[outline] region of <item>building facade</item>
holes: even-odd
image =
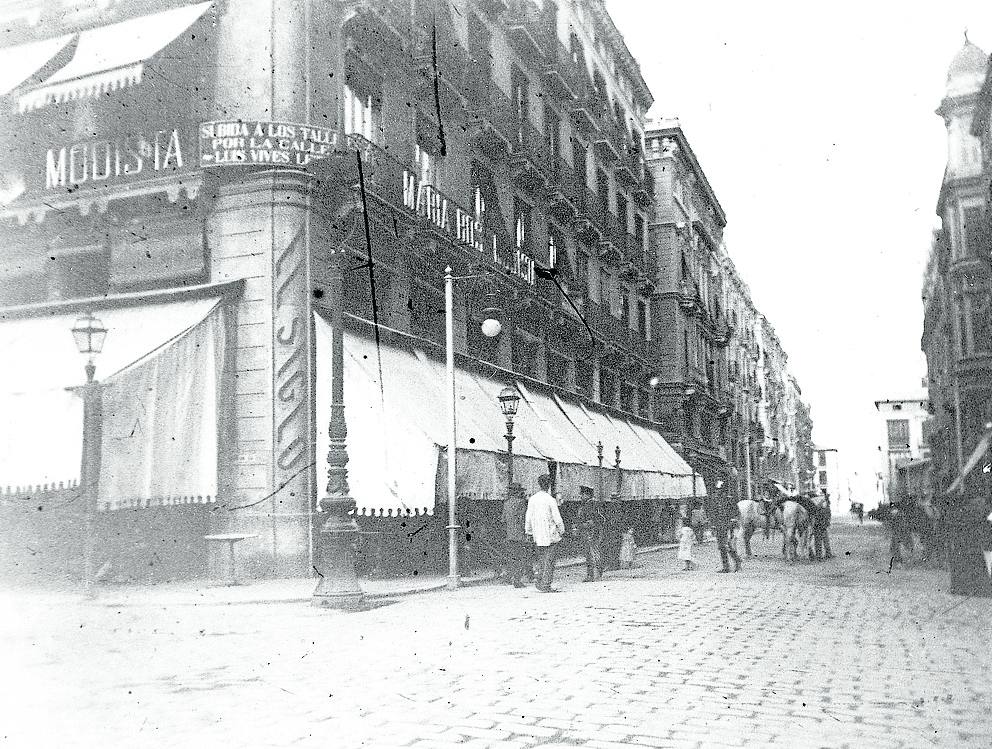
[[[879,415],[879,485],[882,502],[889,502],[898,495],[899,469],[907,462],[927,458],[930,452],[929,428],[930,404],[927,397],[910,399],[876,401],[875,405]]]
[[[832,513],[849,512],[852,499],[848,482],[842,473],[841,462],[839,452],[836,448],[823,447],[818,445],[814,447],[814,467],[815,471],[814,486],[815,490],[821,493],[826,491],[830,498]]]
[[[926,356],[932,417],[928,429],[932,458],[929,468],[932,495],[945,498],[952,486],[954,495],[988,497],[990,475],[975,469],[988,446],[988,425],[992,420],[992,231],[990,227],[989,193],[992,144],[989,119],[992,108],[992,77],[989,72],[989,56],[967,39],[949,66],[945,95],[937,111],[946,125],[948,158],[936,208],[941,227],[933,235],[923,285],[924,320],[921,346]],[[956,482],[963,469],[970,466],[966,476]]]
[[[657,520],[659,505],[705,494],[707,485],[667,445],[673,403],[651,385],[683,379],[699,393],[683,412],[699,437],[694,449],[719,468],[729,413],[722,349],[727,336],[718,287],[712,283],[723,213],[706,187],[680,230],[695,251],[691,293],[660,294],[660,267],[648,226],[655,222],[655,177],[644,169],[645,115],[653,97],[601,1],[361,0],[333,3],[238,0],[196,3],[126,0],[78,5],[74,13],[55,13],[39,2],[22,2],[5,41],[3,204],[3,331],[31,373],[53,368],[30,347],[35,325],[61,347],[76,316],[93,310],[110,330],[96,373],[105,378],[100,509],[145,509],[132,528],[148,544],[151,511],[187,545],[192,575],[218,561],[201,539],[207,533],[241,532],[240,559],[252,575],[311,573],[320,499],[327,483],[330,358],[328,322],[339,299],[346,313],[344,371],[349,475],[364,540],[396,537],[410,548],[411,567],[443,555],[442,480],[447,439],[437,426],[447,405],[440,387],[446,312],[452,316],[459,385],[459,496],[481,501],[504,497],[508,471],[497,393],[513,385],[529,406],[517,419],[512,476],[523,485],[550,471],[566,500],[588,485]],[[42,465],[0,478],[11,498],[48,495],[76,482],[80,447],[69,439],[61,475]],[[699,345],[677,379],[667,375],[665,306],[691,301]],[[171,377],[162,357],[197,339],[182,378]],[[143,438],[151,418],[176,455]],[[452,309],[445,308],[444,279],[448,266],[456,278]],[[34,392],[18,406],[27,417],[46,396]],[[49,394],[83,377],[68,366]],[[480,324],[495,315],[503,331],[490,339]],[[411,517],[422,517],[429,532],[407,536]],[[8,402],[31,389],[9,382]],[[204,429],[182,429],[194,411]],[[132,398],[144,382],[151,401]]]

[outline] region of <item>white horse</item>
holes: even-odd
[[[802,504],[793,500],[785,500],[782,504],[783,532],[783,541],[782,552],[787,561],[797,561],[800,555],[812,559],[813,554],[812,539],[813,524],[810,514]]]
[[[746,556],[752,556],[751,539],[758,531],[763,530],[767,540],[772,529],[779,529],[783,527],[781,510],[771,503],[767,515],[765,511],[765,502],[746,499],[738,502],[737,504],[741,520],[741,534],[743,539]]]

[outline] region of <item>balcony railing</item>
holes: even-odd
[[[531,0],[509,0],[509,10],[503,14],[503,20],[507,28],[510,42],[523,57],[533,60],[541,60],[549,46],[549,31],[539,6]]]
[[[567,203],[573,211],[576,210],[578,200],[577,189],[574,172],[567,162],[559,156],[551,156],[549,160],[549,194],[553,204],[562,203]]]
[[[517,119],[514,124],[515,137],[511,147],[511,164],[514,169],[514,176],[533,184],[545,184],[548,179],[549,172],[547,144],[543,136],[528,119]]]
[[[586,88],[585,78],[579,64],[584,65],[584,61],[578,61],[558,39],[554,37],[554,44],[549,46],[549,50],[546,61],[545,79],[552,94],[564,100],[572,101],[585,94]]]
[[[578,175],[575,176],[576,192],[578,200],[578,210],[576,231],[580,234],[593,234],[598,238],[604,234],[604,210],[599,197],[588,188]]]
[[[409,168],[400,161],[394,158],[384,149],[358,134],[348,134],[347,139],[349,150],[360,152],[363,163],[363,175],[367,193],[395,208],[404,208],[409,179],[412,173]]]
[[[408,4],[391,0],[339,0],[339,4],[343,9],[354,8],[359,13],[365,13],[375,19],[385,30],[390,32],[401,41],[410,40],[411,30],[410,8]],[[353,29],[365,33],[370,41],[379,41],[379,30],[368,24],[353,24]]]
[[[650,169],[645,167],[633,195],[636,202],[642,207],[650,207],[653,203],[655,199],[655,189],[654,176]]]
[[[485,142],[495,145],[498,140],[505,149],[511,148],[518,138],[518,129],[516,125],[513,106],[508,96],[495,82],[488,73],[474,70],[467,76],[466,89],[468,101],[466,108],[470,124],[480,127],[480,134]]]
[[[598,111],[598,132],[592,136],[597,152],[601,157],[611,162],[616,162],[623,158],[627,152],[627,140],[623,130],[605,104],[600,103],[597,107]]]
[[[619,263],[623,261],[626,250],[626,234],[615,214],[604,208],[604,229],[600,241],[600,250],[602,259],[608,262]]]

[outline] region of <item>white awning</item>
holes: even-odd
[[[40,41],[0,49],[0,96],[5,96],[26,81],[48,63],[69,44],[74,35],[66,35]]]
[[[85,383],[84,360],[77,351],[70,329],[79,315],[57,312],[29,318],[0,319],[0,347],[7,365],[0,368],[0,418],[4,427],[0,432],[0,491],[40,491],[78,484],[81,464],[82,432],[82,402],[78,394],[65,390]],[[200,322],[218,303],[217,298],[105,309],[95,304],[93,310],[108,330],[103,352],[95,359],[97,379],[111,384],[160,352]],[[114,423],[115,408],[109,403],[104,415],[104,424]],[[105,429],[104,444],[118,432]]]
[[[192,25],[207,11],[212,2],[176,8],[84,31],[80,35],[75,54],[69,63],[38,86],[20,96],[19,107],[22,112],[42,107],[52,102],[95,97],[109,91],[136,85],[141,82],[145,62],[158,53]]]

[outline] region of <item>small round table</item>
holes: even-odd
[[[250,534],[229,533],[223,534],[204,535],[204,540],[209,541],[227,542],[229,547],[229,558],[230,580],[227,584],[231,586],[240,585],[236,578],[234,546],[237,542],[248,539],[257,537],[257,534]]]

